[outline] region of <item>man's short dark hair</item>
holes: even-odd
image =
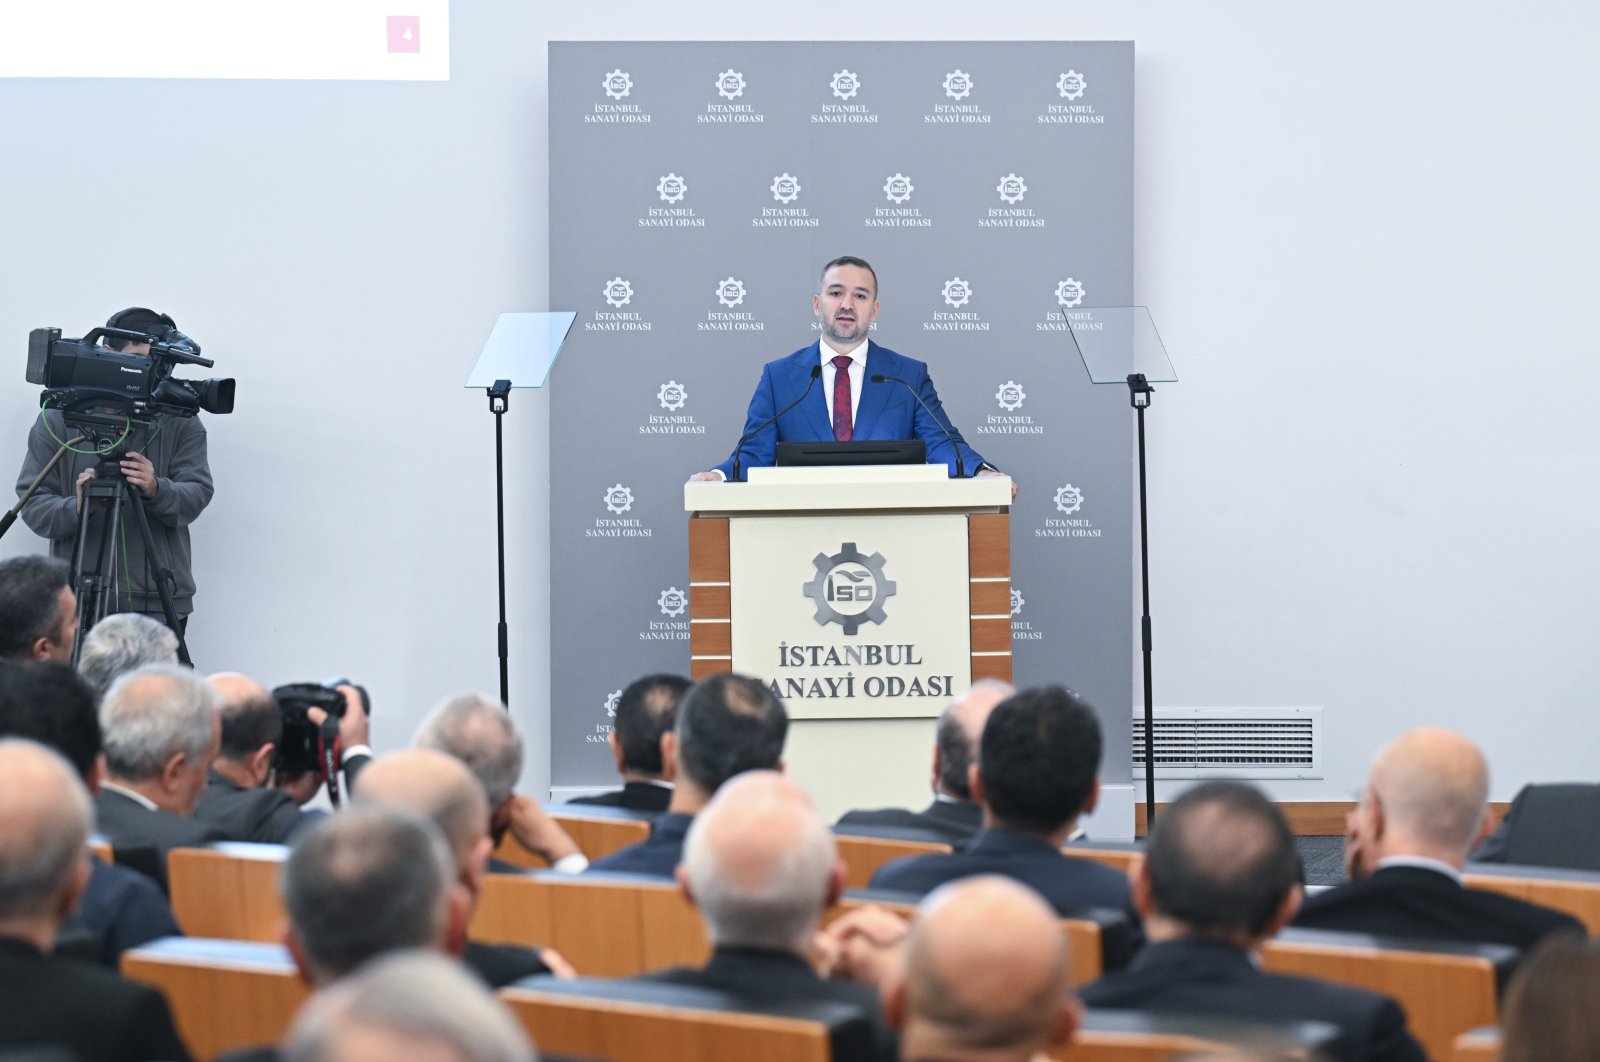
[[[867,270],[873,276],[873,292],[875,297],[878,292],[878,279],[872,266],[865,260],[859,257],[846,255],[834,259],[825,264],[819,275],[819,284],[826,279],[826,275],[831,269],[841,266],[850,266]]]
[[[1300,878],[1301,866],[1292,831],[1281,812],[1256,788],[1239,782],[1220,781],[1201,784],[1184,793],[1158,816],[1147,845],[1146,864],[1155,909],[1199,935],[1219,935],[1243,931],[1256,938],[1266,933],[1287,894]]]
[[[115,313],[108,318],[106,327],[151,334],[160,339],[177,326],[170,316],[144,307],[131,307]],[[113,350],[122,351],[132,340],[118,336],[106,336],[104,342]]]
[[[948,713],[939,723],[936,733],[936,742],[940,768],[939,785],[947,795],[970,801],[971,793],[968,778],[968,769],[972,761],[973,749],[961,720]]]
[[[664,769],[660,748],[661,736],[674,728],[677,707],[691,683],[680,675],[662,673],[646,676],[631,683],[624,689],[618,703],[614,721],[615,732],[623,754],[623,764],[626,769],[652,775],[660,775]]]
[[[747,770],[776,768],[780,763],[789,719],[782,703],[761,681],[730,673],[713,676],[691,687],[678,705],[675,727],[679,772],[710,794],[728,779]]]
[[[1024,832],[1051,834],[1079,815],[1094,792],[1102,754],[1102,739],[1097,717],[1089,704],[1061,686],[1023,690],[997,705],[987,720],[980,743],[979,768],[989,810],[1001,824]]]
[[[240,702],[225,702],[220,715],[221,742],[218,756],[241,761],[253,755],[266,744],[278,745],[282,741],[283,725],[282,711],[269,692],[261,691]]]
[[[0,737],[16,737],[30,739],[51,748],[67,759],[87,783],[101,750],[102,742],[95,695],[92,690],[69,665],[48,662],[26,666],[0,661]]]
[[[59,598],[60,591],[70,586],[70,567],[65,561],[45,555],[28,555],[0,561],[0,659],[21,659],[27,657],[35,641],[43,637],[55,638],[64,619]]]

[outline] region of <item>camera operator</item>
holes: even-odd
[[[234,840],[267,843],[287,843],[297,832],[323,816],[322,811],[300,809],[322,789],[322,773],[312,770],[285,777],[274,770],[285,729],[284,713],[270,692],[257,681],[238,673],[220,673],[208,679],[222,695],[221,744],[194,816],[219,828]],[[371,755],[367,747],[368,715],[358,690],[349,684],[336,687],[346,706],[338,725],[347,787]],[[326,716],[319,708],[309,710],[318,725]]]
[[[36,533],[50,540],[50,554],[71,561],[77,532],[83,485],[94,476],[119,474],[139,491],[149,515],[155,558],[146,557],[142,538],[130,528],[94,530],[91,540],[108,533],[118,535],[116,546],[123,570],[108,611],[145,613],[165,622],[155,582],[158,565],[171,572],[170,590],[179,620],[180,635],[193,608],[194,586],[188,525],[198,517],[212,498],[213,484],[207,458],[206,431],[198,416],[180,417],[158,414],[149,428],[131,430],[116,465],[101,464],[101,454],[80,449],[67,453],[21,510],[21,519]],[[76,435],[57,410],[45,409],[33,425],[16,491],[20,497],[62,445]],[[172,318],[138,306],[112,315],[106,326],[161,337],[177,332]],[[108,335],[104,345],[124,355],[150,356],[150,344]],[[85,556],[93,556],[99,542],[86,542]]]

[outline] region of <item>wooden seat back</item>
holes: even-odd
[[[225,843],[203,848],[174,848],[168,855],[170,897],[174,914],[185,934],[196,937],[244,941],[276,942],[281,940],[288,918],[280,896],[278,879],[289,849],[280,845]]]
[[[1497,988],[1499,980],[1515,961],[1517,950],[1499,946],[1428,945],[1408,942],[1402,947],[1384,945],[1402,943],[1371,935],[1290,929],[1262,946],[1263,967],[1271,972],[1309,976],[1364,988],[1395,998],[1404,1008],[1410,1030],[1432,1059],[1449,1059],[1455,1038],[1463,1032],[1497,1022]]]
[[[607,1059],[616,1062],[702,1062],[707,1059],[757,1059],[761,1062],[831,1062],[829,1026],[817,1021],[737,1011],[689,1009],[681,1005],[559,994],[528,987],[509,987],[498,993],[543,1053]]]
[[[1325,1022],[1243,1022],[1230,1019],[1090,1009],[1086,1011],[1071,1043],[1049,1050],[1049,1057],[1067,1062],[1162,1062],[1176,1052],[1226,1049],[1228,1045],[1241,1045],[1295,1058],[1319,1058],[1340,1041],[1341,1030]]]
[[[1471,1030],[1456,1037],[1450,1057],[1451,1062],[1499,1062],[1501,1051],[1501,1034],[1498,1027]]]
[[[1566,912],[1580,920],[1591,935],[1600,933],[1600,873],[1505,865],[1468,864],[1463,880],[1468,887],[1493,891]]]
[[[161,990],[170,1005],[177,1028],[195,1058],[210,1059],[225,1051],[280,1042],[300,1005],[310,995],[310,988],[300,979],[286,949],[280,945],[187,938],[166,938],[125,952],[121,960],[122,975]]]
[[[952,846],[934,841],[859,835],[835,834],[835,841],[839,856],[846,868],[845,887],[852,889],[866,888],[879,867],[892,860],[911,856],[950,852]]]
[[[1116,846],[1073,843],[1065,846],[1060,850],[1067,856],[1095,861],[1123,873],[1128,872],[1134,864],[1143,857],[1141,848],[1136,845]]]
[[[651,819],[634,813],[607,808],[591,808],[580,805],[553,805],[546,808],[552,818],[574,841],[585,856],[594,861],[645,839],[650,835]],[[508,831],[496,847],[494,854],[500,860],[525,869],[543,869],[549,867],[549,861],[526,848]]]

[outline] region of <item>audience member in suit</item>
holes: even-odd
[[[413,745],[445,753],[464,763],[482,786],[489,804],[488,835],[496,847],[510,831],[522,846],[546,859],[557,872],[577,874],[587,868],[588,861],[570,835],[530,796],[514,792],[522,770],[523,743],[509,712],[499,701],[473,692],[447,698],[423,721]],[[490,870],[497,873],[520,872],[520,868],[491,857]]]
[[[837,826],[860,827],[883,826],[924,831],[937,836],[958,849],[970,842],[982,826],[982,810],[973,798],[967,777],[985,725],[994,707],[1016,691],[1007,683],[991,679],[977,682],[945,709],[938,723],[932,761],[933,802],[922,811],[894,808],[848,811],[838,821]]]
[[[76,596],[70,585],[70,568],[63,560],[47,556],[31,555],[0,560],[0,659],[21,663],[44,662],[69,663],[76,640],[79,621]]]
[[[672,765],[665,761],[662,750],[663,739],[673,728],[677,706],[691,684],[686,678],[671,674],[655,674],[633,681],[620,693],[608,741],[624,785],[622,789],[573,799],[569,803],[618,807],[645,812],[662,812],[667,809],[672,793]]]
[[[780,770],[789,717],[782,703],[761,681],[729,673],[713,676],[689,689],[679,705],[673,731],[663,738],[664,757],[676,765],[675,788],[667,811],[653,824],[650,838],[594,862],[590,869],[673,877],[691,822],[727,779],[749,770]]]
[[[99,788],[101,771],[101,734],[93,692],[68,665],[51,663],[25,667],[0,662],[0,737],[20,737],[39,742],[67,758],[92,796]],[[89,880],[76,910],[63,922],[63,933],[85,933],[102,964],[116,969],[123,951],[162,937],[181,933],[166,899],[151,880],[134,870],[108,863],[91,854]]]
[[[1488,769],[1480,750],[1463,736],[1440,728],[1420,728],[1402,736],[1380,750],[1373,762],[1362,799],[1349,818],[1345,865],[1350,881],[1307,899],[1295,924],[1308,928],[1351,931],[1465,943],[1498,943],[1526,950],[1550,932],[1583,930],[1572,916],[1509,896],[1465,887],[1460,875],[1468,854],[1488,831]]]
[[[1517,794],[1503,821],[1470,857],[1472,861],[1600,871],[1600,848],[1593,841],[1600,832],[1600,784],[1589,783],[1529,784]]]
[[[1070,956],[1056,913],[1033,891],[1009,879],[983,875],[936,889],[919,907],[907,939],[903,957],[883,987],[884,1009],[890,1025],[899,1030],[901,1059],[949,1062],[1024,1062],[1069,1041],[1083,1009],[1070,992]]]
[[[498,1000],[444,958],[426,952],[410,951],[384,957],[309,1000],[297,1017],[286,1042],[285,1055],[289,1062],[349,1062],[379,1058],[388,1062],[436,1062],[444,1058],[460,1062],[538,1062],[520,1025]]]
[[[1406,1030],[1404,1013],[1392,999],[1360,989],[1306,978],[1265,973],[1257,963],[1254,951],[1292,918],[1301,900],[1300,862],[1292,833],[1281,813],[1257,790],[1241,783],[1213,782],[1191,788],[1157,818],[1144,858],[1132,872],[1134,900],[1144,919],[1148,943],[1129,966],[1082,987],[1078,995],[1088,1007],[1272,1022],[1323,1021],[1338,1027],[1344,1034],[1339,1058],[1352,1062],[1421,1062],[1427,1056]]]
[[[178,664],[178,639],[171,629],[151,617],[137,613],[115,613],[100,620],[84,637],[77,663],[79,673],[94,691],[97,698],[103,698],[113,682],[123,674],[148,664]]]
[[[467,892],[469,918],[483,887],[492,843],[487,833],[488,805],[480,783],[462,762],[443,752],[419,748],[390,753],[375,759],[360,777],[355,794],[357,804],[391,807],[424,816],[439,828],[451,850],[457,884]],[[492,988],[499,988],[527,976],[555,971],[571,977],[571,967],[553,950],[538,951],[506,945],[487,945],[467,940],[462,959]]]
[[[371,806],[352,807],[316,823],[297,838],[282,873],[281,888],[289,923],[285,941],[303,980],[315,990],[312,1000],[374,959],[410,949],[427,949],[458,957],[464,944],[470,901],[465,888],[458,883],[447,842],[433,822],[397,807]],[[218,1062],[273,1062],[283,1056],[276,1047],[259,1047],[228,1053]]]
[[[1501,1062],[1589,1062],[1600,1057],[1600,943],[1579,936],[1562,934],[1542,942],[1520,967],[1509,987],[1502,1012]]]
[[[169,665],[148,665],[119,677],[108,692],[99,711],[107,773],[96,801],[98,831],[116,847],[121,844],[154,846],[159,859],[158,882],[165,891],[166,855],[172,848],[201,846],[229,838],[225,832],[192,817],[220,742],[220,694],[204,678],[187,669]]]
[[[209,679],[221,696],[220,748],[196,807],[195,818],[218,828],[233,840],[277,844],[287,843],[297,831],[323,817],[323,811],[303,811],[293,796],[272,784],[274,758],[283,735],[283,712],[265,686],[239,673],[219,673]]]
[[[1061,914],[1091,906],[1121,909],[1134,921],[1126,876],[1097,862],[1063,855],[1060,848],[1075,829],[1079,816],[1092,811],[1098,798],[1102,740],[1096,715],[1086,703],[1060,686],[1018,692],[992,709],[981,736],[977,763],[968,768],[969,786],[984,815],[984,827],[964,852],[907,857],[880,866],[871,881],[872,887],[927,893],[948,881],[980,874],[1000,874],[1017,879],[1037,891]]]
[[[25,738],[0,738],[0,903],[0,989],[3,993],[5,1018],[0,1023],[0,1049],[64,1048],[95,1062],[188,1059],[163,996],[154,989],[131,982],[94,964],[51,955],[62,921],[86,886],[89,870],[84,854],[92,819],[91,797],[74,770],[59,754]]]

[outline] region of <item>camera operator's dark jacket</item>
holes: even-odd
[[[192,612],[194,591],[188,526],[205,509],[214,491],[208,463],[206,432],[198,417],[176,418],[160,415],[147,430],[134,429],[145,436],[140,450],[151,460],[158,480],[156,496],[145,500],[156,562],[170,570],[175,610],[182,617]],[[77,475],[98,463],[97,455],[68,452],[21,511],[21,518],[34,532],[50,540],[50,554],[70,562],[79,522],[75,491]],[[125,506],[115,545],[118,562],[128,581],[118,578],[111,610],[161,614],[161,605],[155,584],[155,566],[148,563],[134,515]],[[33,425],[17,487],[19,497],[63,443],[75,435],[57,411],[46,411]],[[84,564],[89,569],[96,567],[106,516],[92,513]]]

